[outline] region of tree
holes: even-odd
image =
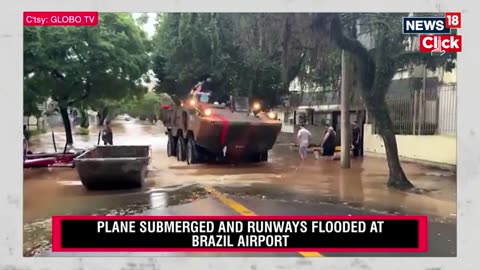
[[[46,101],[48,97],[48,93],[47,89],[49,86],[48,84],[42,76],[33,76],[32,72],[35,68],[36,64],[36,53],[35,49],[38,45],[38,32],[33,30],[35,28],[25,28],[24,36],[26,40],[32,41],[32,46],[30,50],[25,50],[24,57],[24,81],[23,92],[24,116],[31,116],[40,117],[42,113],[39,108],[39,104],[40,104]]]
[[[233,43],[234,39],[232,34],[230,18],[221,14],[201,13],[180,14],[171,13],[167,14],[160,14],[157,18],[158,23],[154,40],[155,48],[153,54],[153,69],[158,80],[157,91],[184,97],[193,85],[209,76],[213,78],[214,90],[214,98],[221,99],[226,92],[226,89],[231,88],[233,78],[229,77],[228,74],[236,74],[235,69],[241,61],[236,61],[236,48]]]
[[[146,35],[135,22],[130,14],[120,13],[105,13],[100,15],[98,27],[41,27],[37,28],[25,27],[25,70],[31,79],[43,82],[38,87],[45,89],[50,97],[58,103],[59,110],[63,120],[68,144],[73,144],[68,108],[79,104],[88,98],[92,102],[107,98],[118,99],[128,94],[128,90],[139,84],[142,76],[148,70],[149,60]]]
[[[452,53],[445,54],[441,57],[434,57],[428,54],[409,49],[408,42],[411,37],[403,35],[400,30],[402,26],[402,18],[409,14],[351,14],[342,17],[338,14],[316,14],[313,18],[313,26],[319,35],[328,37],[340,48],[350,53],[354,58],[358,71],[358,81],[360,85],[361,93],[367,109],[375,121],[378,131],[384,142],[389,169],[388,185],[395,188],[406,189],[412,188],[413,184],[407,179],[399,160],[396,139],[393,125],[385,99],[386,94],[395,73],[399,68],[403,68],[413,64],[424,64],[430,69],[434,69],[440,66],[444,67],[447,71],[453,68],[456,54]],[[364,29],[363,34],[369,35],[373,42],[372,48],[365,47],[357,38],[357,25]]]
[[[173,102],[170,97],[170,96],[164,93],[147,92],[144,96],[137,96],[127,99],[119,106],[118,111],[120,113],[125,113],[133,117],[137,117],[143,120],[147,119],[152,122],[156,122],[159,118],[160,114],[160,106],[163,104],[172,104]]]
[[[45,96],[43,96],[39,93],[36,93],[28,84],[24,84],[24,98],[23,107],[24,105],[23,112],[24,116],[28,117],[33,116],[37,118],[39,118],[42,114],[41,110],[39,108],[39,104],[40,104],[46,100]]]
[[[218,90],[215,98],[228,95],[233,89],[240,94],[262,99],[269,105],[274,106],[279,104],[279,97],[286,93],[292,80],[298,78],[302,84],[320,86],[320,90],[340,90],[340,54],[343,49],[352,55],[354,60],[355,81],[368,111],[374,119],[379,133],[385,143],[389,172],[388,186],[399,188],[409,188],[413,186],[406,176],[400,164],[393,126],[385,100],[385,96],[396,71],[414,64],[424,64],[430,69],[444,67],[447,71],[454,67],[456,54],[446,54],[441,57],[410,50],[408,44],[413,38],[401,33],[402,17],[409,14],[231,14],[195,14],[163,14],[157,17],[157,29],[154,39],[153,68],[159,82],[156,90],[183,97],[194,83],[202,79],[208,74],[213,75]],[[357,38],[358,34],[370,36],[374,46],[368,48]]]
[[[180,97],[184,96],[193,85],[209,75],[214,78],[214,99],[224,99],[233,92],[263,100],[267,105],[274,106],[280,103],[279,97],[287,93],[291,81],[301,73],[308,58],[313,66],[318,57],[310,57],[315,53],[325,49],[321,40],[312,40],[312,31],[308,24],[312,21],[304,19],[302,15],[292,14],[206,14],[162,14],[157,17],[157,29],[154,38],[155,47],[153,57],[153,69],[159,82],[157,89]]]

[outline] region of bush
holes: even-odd
[[[77,127],[75,134],[78,135],[89,135],[89,130],[90,129],[86,128],[79,127],[78,129]]]
[[[30,140],[33,136],[42,135],[40,134],[44,134],[48,131],[46,129],[42,128],[41,129],[29,130],[26,131],[25,130],[24,135],[27,140]]]
[[[154,119],[158,119],[160,111],[160,104],[171,104],[172,102],[169,96],[165,94],[157,94],[153,92],[149,92],[141,97],[133,97],[135,98],[125,100],[121,107],[118,111],[129,115],[133,118],[138,118],[143,121],[148,120],[156,121]]]

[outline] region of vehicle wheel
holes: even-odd
[[[101,188],[101,186],[97,184],[91,183],[82,182],[82,184],[86,190],[90,191],[94,191],[102,189]]]
[[[86,190],[90,191],[95,190],[95,187],[93,185],[87,184],[84,183],[83,185]]]
[[[177,139],[177,144],[176,148],[177,152],[177,160],[180,161],[185,161],[186,157],[185,159],[185,140],[181,137]]]
[[[138,179],[136,179],[138,180],[133,183],[132,184],[132,188],[142,188],[144,185],[144,179],[142,178]]]
[[[260,153],[259,154],[259,158],[258,156],[259,162],[264,162],[268,161],[268,151]]]
[[[186,156],[187,164],[195,164],[199,163],[200,159],[198,148],[192,138],[189,138],[187,143]]]
[[[171,135],[169,133],[168,137],[167,148],[167,157],[176,156],[176,143],[175,138]]]
[[[253,154],[250,158],[250,162],[254,162],[256,163],[260,162],[264,162],[268,160],[268,152],[262,152],[264,153],[259,153]]]

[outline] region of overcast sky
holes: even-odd
[[[149,17],[149,19],[145,26],[144,25],[144,29],[150,37],[152,37],[155,31],[155,21],[156,13],[148,13]],[[134,18],[138,18],[142,13],[133,13]]]

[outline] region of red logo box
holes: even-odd
[[[436,52],[462,52],[462,35],[420,35],[420,52],[429,52],[427,53]]]
[[[98,12],[24,12],[23,18],[24,26],[94,26],[98,25]]]
[[[446,28],[461,28],[461,12],[448,12],[445,14],[445,18]]]

